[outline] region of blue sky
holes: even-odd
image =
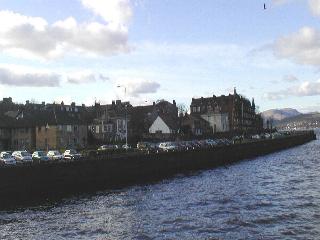
[[[243,0],[214,0],[88,0],[0,0],[0,19],[2,26],[0,33],[0,97],[11,97],[18,102],[29,100],[50,102],[57,101],[84,103],[90,106],[95,100],[104,103],[109,103],[114,99],[130,100],[135,105],[150,103],[158,99],[175,100],[188,106],[194,97],[228,94],[236,87],[238,92],[249,98],[254,98],[261,111],[273,108],[291,107],[303,111],[320,111],[320,83],[319,78],[320,56],[320,0]],[[118,84],[127,88],[126,96],[123,88],[117,88]],[[266,3],[267,9],[263,11],[263,3]]]

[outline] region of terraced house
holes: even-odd
[[[0,113],[0,129],[1,149],[12,150],[35,150],[61,149],[70,148],[82,148],[87,145],[88,127],[88,117],[89,115],[85,106],[75,106],[74,102],[70,105],[58,104],[44,104],[46,103],[37,104],[31,103],[27,101],[26,104],[22,105],[13,104],[9,109],[2,106],[2,110]],[[7,105],[2,103],[1,102],[0,107],[1,110],[1,105]]]
[[[92,134],[96,141],[105,143],[107,142],[111,143],[125,141],[126,136],[126,132],[128,128],[127,125],[130,121],[131,114],[130,116],[129,112],[131,112],[132,106],[129,102],[121,102],[121,100],[115,100],[111,104],[101,105],[97,103],[91,108],[94,118],[89,128]]]

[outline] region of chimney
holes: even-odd
[[[113,100],[112,102],[112,106],[114,106],[115,105],[115,101]]]
[[[44,100],[42,103],[43,107],[45,104]]]
[[[72,102],[71,105],[73,107],[75,107],[75,102]]]
[[[155,102],[153,102],[153,106],[155,106]]]
[[[121,100],[116,100],[116,105],[120,105],[121,104]]]
[[[176,106],[176,102],[177,101],[173,100],[173,105]]]
[[[30,105],[28,104],[30,103],[28,99],[26,102],[26,105]]]

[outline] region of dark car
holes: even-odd
[[[33,151],[32,158],[35,162],[45,162],[50,161],[50,158],[48,157],[46,152],[42,151],[35,151],[34,153]]]

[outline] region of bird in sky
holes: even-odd
[[[266,10],[266,4],[264,2],[264,10]]]

